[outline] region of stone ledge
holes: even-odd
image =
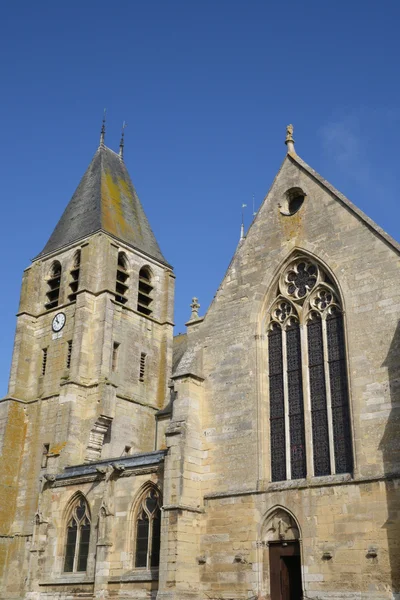
[[[196,507],[192,507],[187,505],[175,504],[177,505],[166,505],[162,507],[163,512],[164,511],[168,511],[179,510],[197,513],[203,514],[205,511],[204,509]]]
[[[113,576],[108,579],[108,583],[116,583],[148,581],[158,581],[159,577],[159,569],[154,569],[152,570],[145,570],[141,571],[137,570],[118,576]]]
[[[39,586],[43,586],[74,585],[80,584],[87,585],[94,585],[94,579],[91,577],[83,576],[75,574],[71,574],[71,576],[67,577],[63,576],[56,579],[42,582],[39,582]]]
[[[378,482],[382,482],[396,480],[400,479],[400,473],[391,473],[380,476],[374,477],[362,477],[352,478],[349,474],[343,475],[337,475],[322,477],[317,477],[310,480],[293,480],[276,483],[266,482],[263,480],[259,481],[259,487],[253,489],[243,490],[235,490],[211,493],[204,496],[204,500],[209,500],[223,498],[265,494],[280,491],[285,491],[315,488],[329,487],[343,485],[359,485]],[[264,482],[266,487],[261,487]]]

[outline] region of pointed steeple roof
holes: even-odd
[[[98,231],[103,231],[164,264],[168,264],[162,254],[156,239],[152,231],[125,165],[121,157],[101,143],[57,225],[39,257],[58,250],[70,244],[86,237]]]

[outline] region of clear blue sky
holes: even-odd
[[[0,24],[1,82],[0,146],[2,179],[1,194],[2,210],[0,244],[2,259],[0,394],[6,393],[22,271],[44,245],[97,148],[103,108],[108,107],[107,144],[116,150],[122,121],[127,120],[125,160],[164,255],[177,271],[175,329],[183,332],[193,294],[199,297],[203,314],[222,279],[239,239],[241,203],[247,203],[246,225],[250,224],[253,193],[257,209],[267,191],[285,155],[285,126],[291,121],[295,126],[296,149],[301,156],[394,237],[398,237],[399,197],[396,183],[400,137],[400,93],[398,31],[400,8],[399,0],[305,1],[230,0],[80,1],[63,2],[4,2]]]

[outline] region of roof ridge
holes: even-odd
[[[106,144],[102,144],[98,146],[98,151],[101,150],[105,150],[109,151],[119,158],[120,158],[119,154],[111,148],[105,145]]]
[[[346,206],[361,219],[387,243],[393,247],[396,251],[400,253],[400,244],[372,219],[352,202],[341,192],[309,165],[296,153],[292,152],[287,153],[287,157],[296,163],[305,170],[328,190],[333,194]]]

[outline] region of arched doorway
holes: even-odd
[[[266,552],[268,553],[269,571],[270,595],[271,600],[302,600],[303,596],[301,569],[300,536],[298,527],[292,515],[283,508],[279,507],[272,511],[266,521],[264,528],[264,541]]]

